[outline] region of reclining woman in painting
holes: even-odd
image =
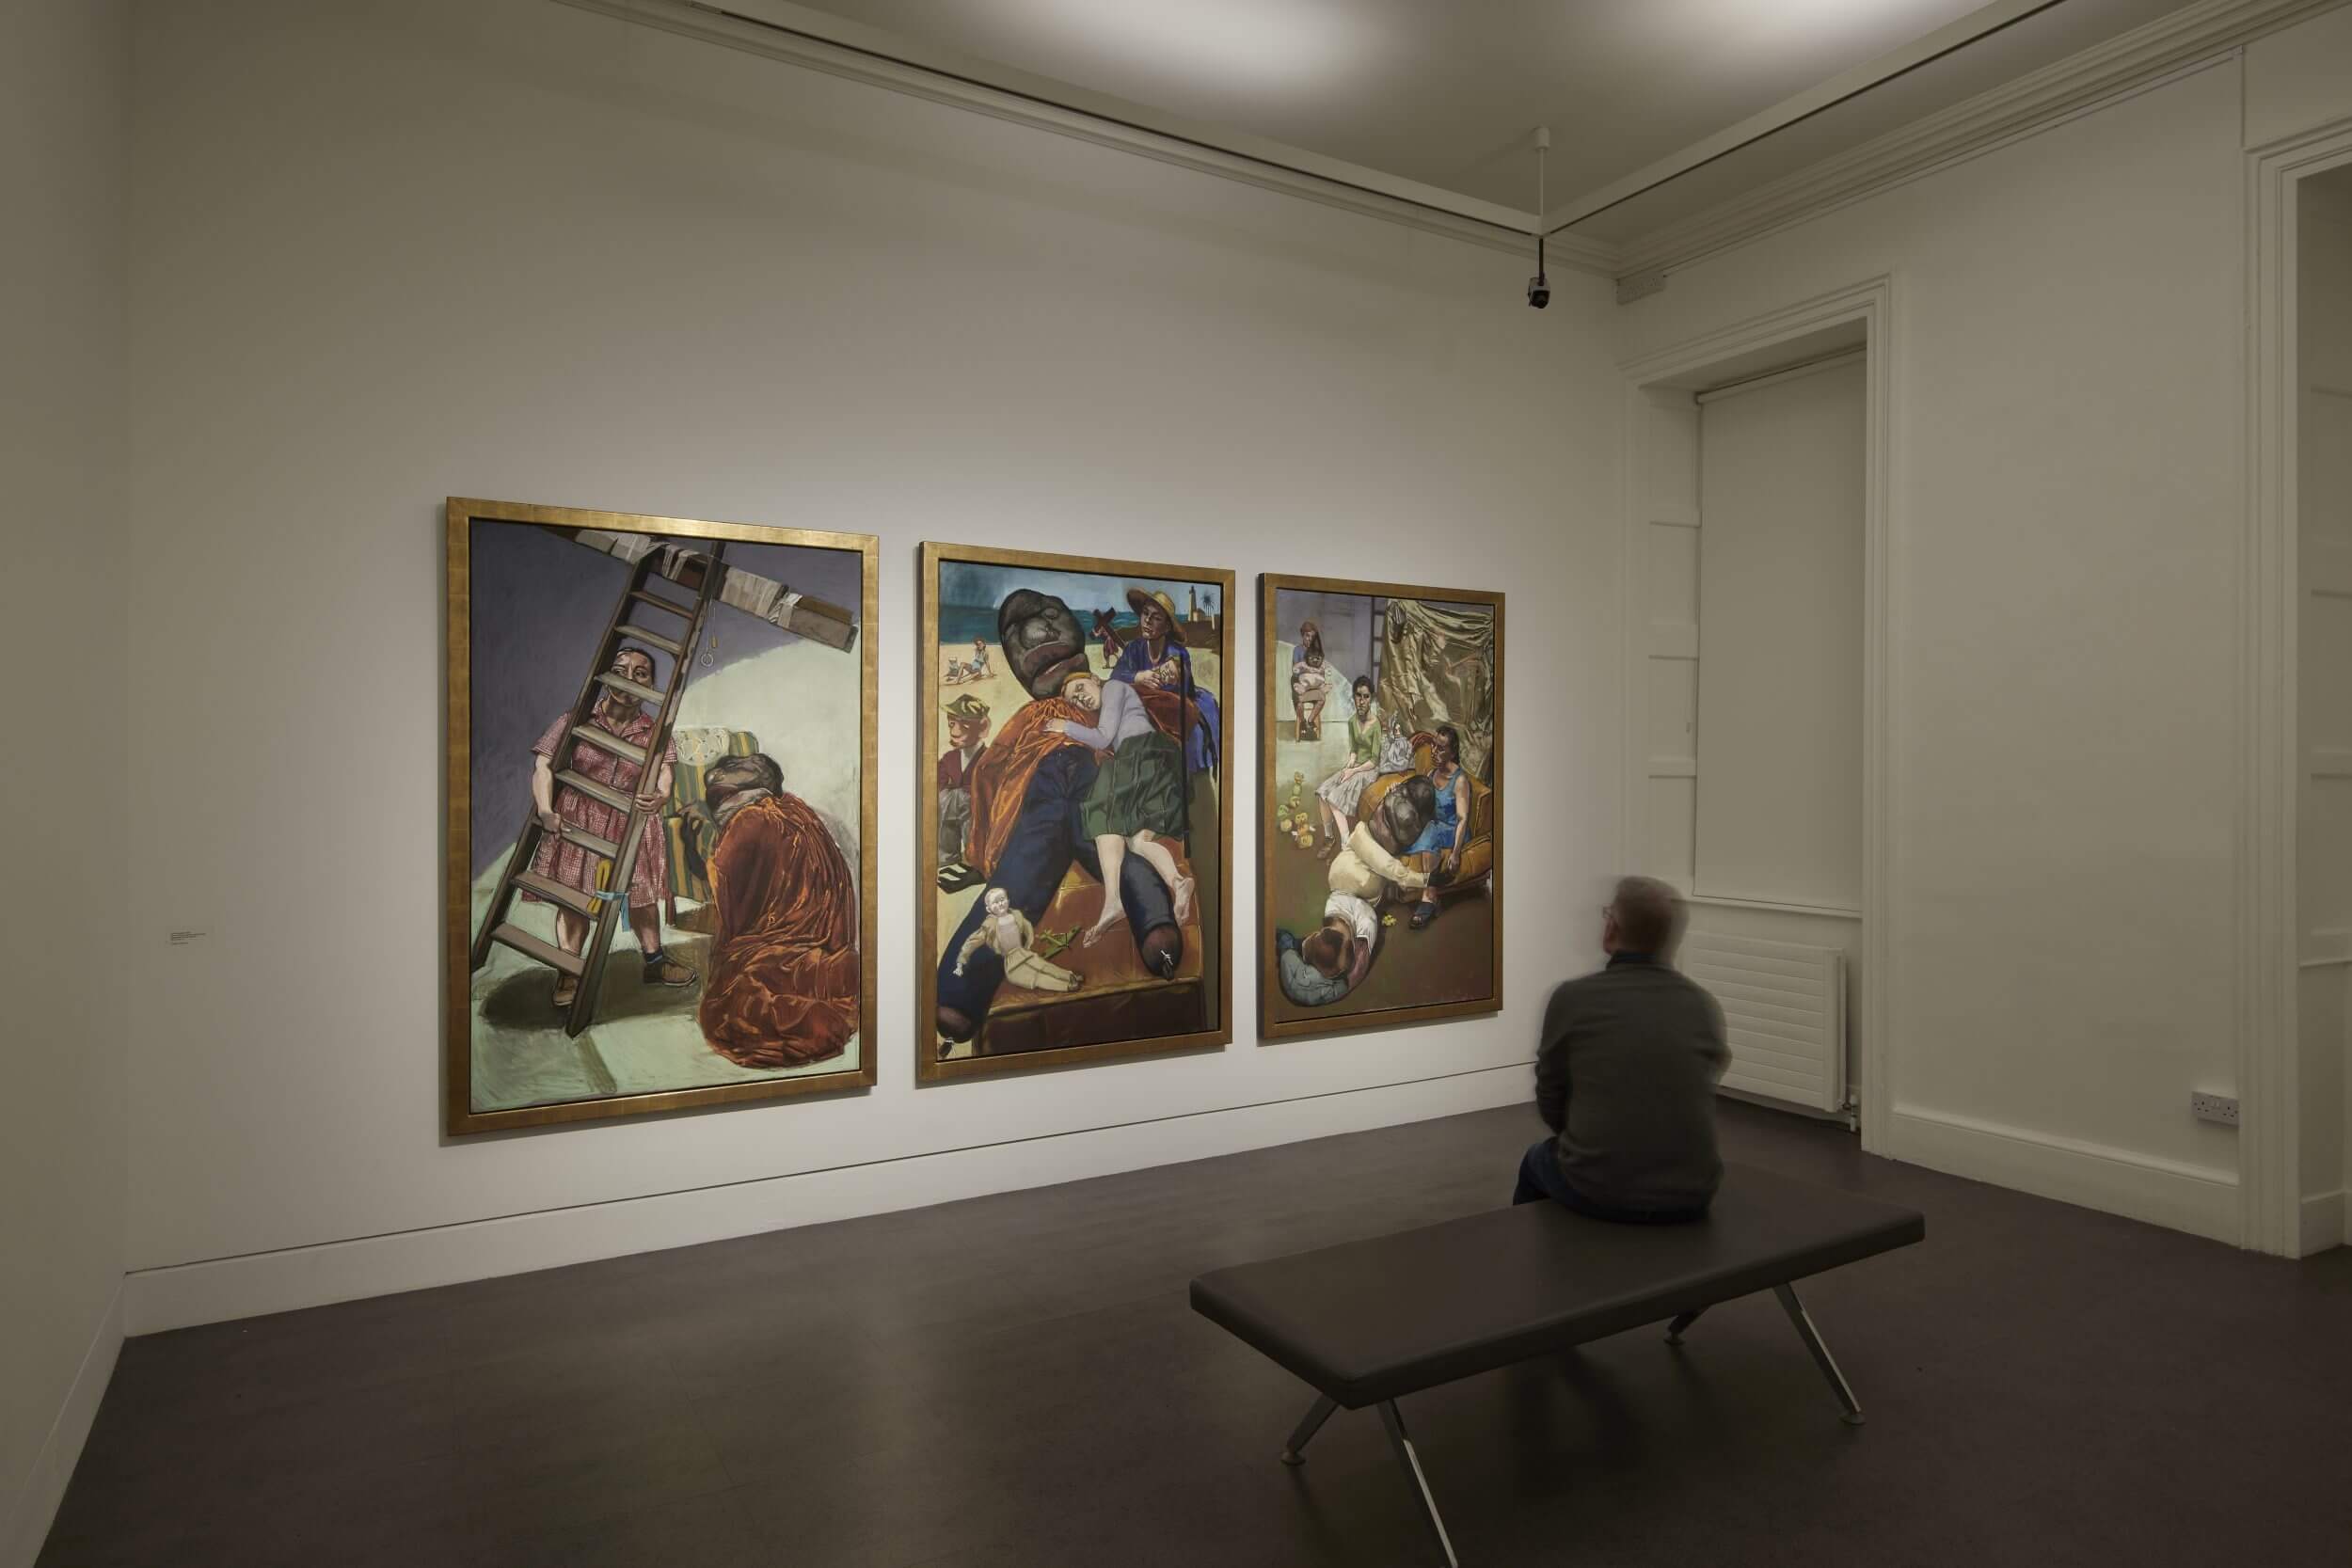
[[[721,1054],[746,1068],[784,1069],[840,1054],[859,1026],[862,971],[855,878],[821,817],[803,800],[784,791],[782,770],[771,756],[758,753],[723,758],[705,774],[717,841],[706,855],[717,917],[707,984],[698,1014],[705,1039]]]
[[[1093,725],[1060,718],[1046,721],[1045,729],[1107,754],[1079,807],[1078,832],[1095,846],[1104,888],[1101,913],[1081,938],[1089,946],[1125,916],[1119,893],[1120,869],[1130,849],[1152,867],[1170,892],[1175,920],[1181,925],[1188,916],[1195,889],[1194,879],[1183,876],[1161,836],[1183,838],[1188,831],[1189,778],[1184,751],[1152,721],[1136,684],[1073,672],[1064,679],[1059,696],[1097,718]]]

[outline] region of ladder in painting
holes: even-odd
[[[626,922],[627,893],[645,827],[658,814],[638,809],[631,793],[598,783],[570,766],[577,746],[586,745],[638,766],[640,788],[660,766],[707,614],[724,578],[724,544],[717,544],[703,557],[700,587],[691,604],[664,597],[650,590],[665,548],[651,546],[638,559],[599,642],[558,747],[554,783],[628,814],[620,843],[612,842],[567,822],[550,831],[530,811],[471,945],[470,969],[480,972],[494,943],[506,946],[578,980],[578,989],[564,1018],[564,1033],[575,1037],[592,1022],[614,929]],[[591,923],[580,953],[572,954],[516,927],[508,918],[516,893],[524,891],[580,914]],[[540,847],[551,832],[612,866],[604,893],[590,894],[532,870]],[[607,688],[655,706],[650,746],[643,749],[593,723],[590,718]],[[670,676],[660,689],[632,682],[611,669],[620,648],[630,641],[660,649],[672,658]],[[633,623],[642,605],[683,622],[685,629],[675,638]]]

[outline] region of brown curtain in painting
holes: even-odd
[[[1386,605],[1386,650],[1377,699],[1385,709],[1400,716],[1412,731],[1433,731],[1441,723],[1453,724],[1462,736],[1462,764],[1484,784],[1494,784],[1487,768],[1494,739],[1495,620],[1490,610],[1391,597]]]

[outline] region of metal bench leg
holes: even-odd
[[[1412,1479],[1426,1519],[1448,1568],[1458,1568],[1458,1563],[1395,1401],[1383,1401],[1378,1407],[1383,1424],[1400,1461]]]
[[[1664,1341],[1671,1345],[1680,1345],[1683,1341],[1683,1333],[1707,1310],[1703,1307],[1686,1311],[1677,1315],[1670,1321]]]
[[[1853,1393],[1791,1285],[1784,1283],[1774,1286],[1774,1292],[1842,1407],[1842,1420],[1851,1425],[1863,1424],[1865,1417]]]
[[[1282,1463],[1295,1466],[1304,1465],[1304,1448],[1336,1408],[1336,1402],[1327,1396],[1319,1396],[1291,1434],[1280,1456]]]

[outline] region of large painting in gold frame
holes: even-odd
[[[917,1077],[926,1082],[1222,1045],[1231,1041],[1232,762],[1228,728],[1233,574],[1226,570],[924,543],[919,574]]]
[[[447,603],[445,1127],[453,1134],[723,1105],[874,1084],[877,542],[874,536],[453,498],[446,503]]]
[[[1261,1035],[1269,1040],[1499,1011],[1502,994],[1504,600],[1503,594],[1295,576],[1261,576],[1261,622],[1258,984]]]

